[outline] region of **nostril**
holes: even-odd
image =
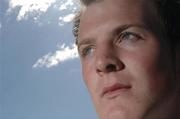
[[[105,68],[107,72],[110,72],[118,70],[117,69],[116,65],[112,64],[108,64]]]
[[[98,57],[96,61],[96,67],[95,65],[96,71],[97,73],[102,75],[103,74],[107,73],[116,72],[123,70],[125,67],[124,63],[119,59],[113,56],[112,57],[108,56],[110,57],[101,56],[103,57]]]

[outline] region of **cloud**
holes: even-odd
[[[27,19],[29,15],[29,13],[38,12],[39,14],[44,13],[45,13],[52,4],[56,2],[56,0],[10,0],[9,4],[9,8],[10,7],[8,11],[11,12],[14,8],[19,7],[20,7],[20,10],[18,14],[17,19],[19,21],[23,19]]]
[[[71,22],[75,16],[75,14],[69,14],[67,15],[62,17],[61,15],[59,18],[59,24],[60,26],[67,22]]]
[[[16,18],[18,20],[16,21],[26,20],[30,17],[32,17],[35,23],[39,23],[40,16],[48,11],[48,8],[52,7],[55,10],[57,10],[61,12],[61,16],[56,20],[59,21],[59,24],[64,25],[66,23],[71,21],[72,19],[72,15],[73,17],[78,8],[78,4],[76,0],[9,0],[9,8],[7,12],[8,13],[14,12],[14,11],[15,8],[19,8],[18,14]],[[66,15],[63,14],[66,13]]]
[[[54,66],[56,66],[60,63],[63,62],[77,58],[78,58],[78,54],[76,45],[74,44],[70,46],[65,46],[65,44],[64,44],[60,46],[59,45],[60,50],[58,50],[54,53],[49,53],[41,58],[37,60],[37,61],[33,66],[33,68],[38,68],[43,67],[50,68]]]
[[[69,6],[73,6],[74,4],[73,0],[66,0],[66,2],[62,2],[64,3],[60,5],[59,10],[66,10]]]

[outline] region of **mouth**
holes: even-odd
[[[130,85],[119,84],[117,83],[115,84],[114,84],[110,86],[108,86],[104,88],[103,89],[101,96],[104,97],[106,97],[110,99],[114,98],[121,94],[123,91],[126,91],[132,88],[131,87]]]

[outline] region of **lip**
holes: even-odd
[[[120,94],[121,93],[123,93],[121,92],[129,89],[132,87],[130,85],[126,85],[117,83],[115,84],[114,84],[110,86],[104,87],[102,93],[102,95],[100,96],[104,97],[105,96],[109,98],[113,98]]]

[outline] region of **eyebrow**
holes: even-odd
[[[147,30],[148,32],[149,30],[145,25],[135,24],[126,24],[124,25],[119,25],[112,30],[111,33],[113,36],[114,36],[129,28],[132,27],[136,27]],[[79,50],[79,46],[86,44],[90,44],[95,43],[95,38],[84,38],[86,39],[79,40],[77,43],[78,48]]]
[[[82,40],[78,42],[77,41],[78,50],[81,45],[90,44],[94,44],[95,43],[95,39],[93,38],[87,38]]]

